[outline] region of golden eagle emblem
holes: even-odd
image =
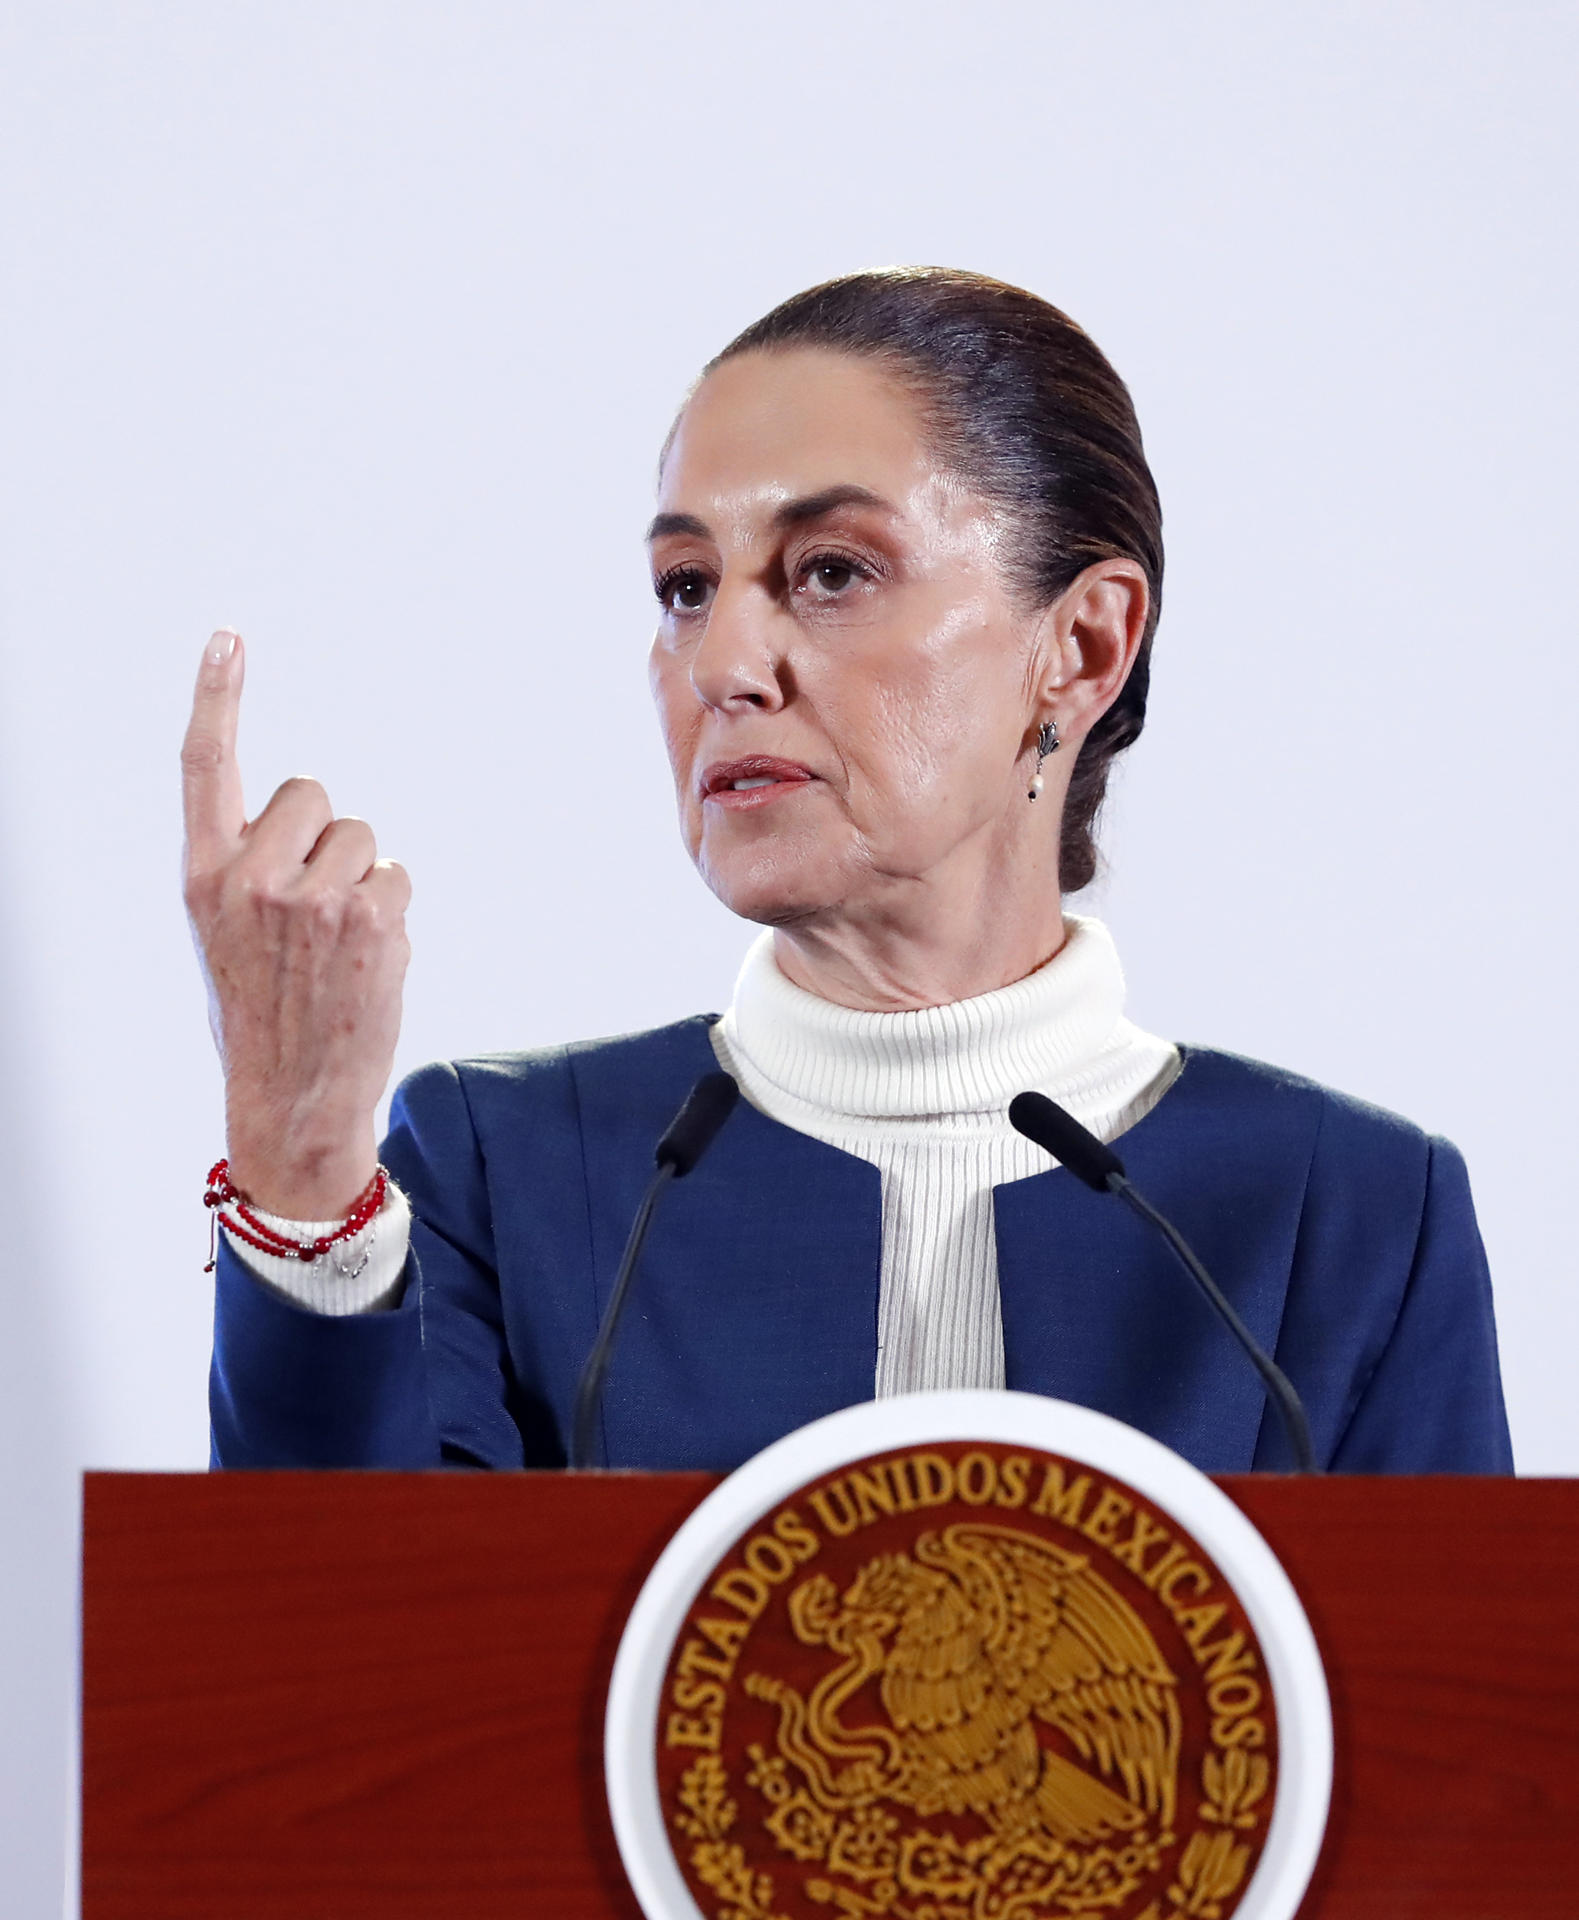
[[[807,1882],[810,1897],[848,1916],[960,1916],[960,1920],[1005,1920],[1015,1914],[1110,1912],[1157,1866],[1172,1841],[1181,1734],[1176,1680],[1143,1620],[1082,1555],[1009,1527],[963,1522],[917,1538],[911,1550],[868,1560],[841,1594],[826,1574],[805,1578],[788,1595],[788,1621],[803,1646],[825,1648],[835,1661],[804,1695],[776,1678],[750,1673],[745,1688],[778,1712],[777,1753],[755,1747],[750,1781],[774,1806],[767,1824],[780,1850],[838,1876]],[[938,1817],[974,1818],[974,1832],[964,1836]]]

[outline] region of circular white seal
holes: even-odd
[[[1245,1701],[1256,1686],[1230,1663],[1208,1669],[1205,1658],[1227,1642],[1202,1645],[1209,1637],[1208,1620],[1224,1613],[1221,1605],[1181,1614],[1203,1672],[1198,1676],[1204,1689],[1207,1672],[1228,1673],[1215,1680],[1210,1713],[1224,1715],[1210,1722],[1223,1750],[1211,1752],[1206,1762],[1223,1805],[1206,1804],[1204,1818],[1219,1825],[1200,1828],[1192,1845],[1201,1851],[1186,1857],[1185,1876],[1226,1872],[1230,1882],[1237,1840],[1234,1828],[1249,1828],[1261,1819],[1260,1845],[1246,1883],[1229,1889],[1237,1896],[1219,1908],[1235,1920],[1291,1920],[1309,1883],[1325,1829],[1332,1778],[1332,1733],[1330,1705],[1319,1651],[1299,1599],[1276,1557],[1242,1511],[1202,1473],[1161,1444],[1108,1416],[1064,1402],[1020,1393],[959,1391],[918,1394],[864,1404],[838,1412],[784,1437],[742,1466],[709,1495],[678,1530],[652,1570],[627,1623],[613,1671],[604,1729],[606,1781],[615,1832],[628,1877],[648,1920],[713,1920],[732,1899],[721,1895],[710,1913],[700,1906],[676,1856],[672,1817],[666,1819],[659,1763],[661,1729],[666,1724],[672,1742],[675,1721],[664,1716],[664,1691],[678,1640],[707,1583],[716,1574],[721,1561],[765,1516],[776,1515],[783,1527],[779,1536],[757,1536],[753,1563],[770,1579],[816,1550],[814,1538],[798,1517],[792,1526],[783,1516],[784,1506],[813,1484],[850,1465],[910,1449],[955,1446],[960,1469],[960,1498],[985,1502],[989,1464],[974,1470],[978,1485],[967,1484],[966,1461],[987,1461],[988,1453],[958,1456],[956,1444],[976,1442],[987,1448],[1021,1447],[1088,1469],[1096,1485],[1104,1475],[1140,1496],[1194,1542],[1220,1574],[1258,1644],[1275,1713],[1276,1766],[1270,1816],[1241,1810],[1257,1791],[1246,1779],[1266,1778],[1247,1771],[1262,1762],[1236,1755],[1234,1744],[1245,1724],[1229,1722],[1230,1701]],[[973,1543],[1021,1542],[1020,1554],[1057,1553],[996,1524],[1014,1516],[1002,1510],[1013,1505],[1005,1493],[965,1517],[974,1524],[955,1529],[968,1553]],[[849,1907],[827,1880],[812,1883],[812,1899],[837,1911],[903,1912],[912,1904],[896,1893],[887,1904],[869,1898],[878,1869],[868,1868],[861,1904]],[[795,1798],[806,1801],[807,1818],[827,1821],[833,1817],[790,1789],[791,1776],[783,1759],[764,1761],[758,1745],[755,1776],[781,1805]],[[812,1857],[820,1842],[786,1826],[787,1813],[779,1813],[779,1842],[801,1860]],[[825,1578],[815,1606],[803,1607],[797,1617],[803,1640],[812,1636],[805,1621],[829,1618],[834,1585]],[[1171,1586],[1159,1571],[1170,1563],[1154,1552],[1144,1582],[1155,1593]],[[1166,1898],[1178,1894],[1178,1904],[1158,1903],[1159,1915],[1199,1911],[1174,1884]],[[922,1863],[938,1873],[939,1835],[925,1832],[911,1836],[908,1845],[931,1844],[934,1857]],[[734,1575],[736,1603],[750,1612],[751,1574]],[[1148,1566],[1133,1538],[1116,1546],[1138,1572]],[[1088,1539],[1118,1539],[1087,1513],[1082,1530]],[[685,1719],[689,1738],[706,1747],[709,1723]],[[1020,1503],[1029,1499],[1030,1483],[1024,1470],[1016,1470],[1012,1483]],[[724,1670],[716,1647],[696,1665],[703,1674]],[[1042,1830],[1038,1859],[1047,1860],[1059,1851]],[[786,1697],[792,1689],[756,1684],[758,1696]],[[1041,1911],[1043,1902],[1023,1898],[1010,1903],[1016,1911]],[[1113,1590],[1098,1580],[1106,1606],[1124,1606]],[[750,1629],[735,1618],[725,1650]],[[934,1497],[912,1479],[909,1493],[929,1504]],[[1082,1905],[1063,1902],[1048,1907],[1048,1912],[1081,1912]],[[1069,1506],[1047,1507],[1045,1491],[1040,1511],[1069,1513]],[[1089,1874],[1096,1849],[1087,1847],[1083,1865]],[[1113,1911],[1112,1903],[1093,1900],[1090,1907]],[[1084,1563],[1066,1554],[1061,1564],[1073,1567]],[[1128,1504],[1115,1493],[1114,1514]],[[918,1857],[913,1851],[906,1860],[913,1874]],[[709,1698],[705,1681],[693,1697]],[[824,1810],[829,1803],[827,1786],[819,1796]],[[941,1563],[943,1551],[934,1545],[931,1557]],[[1011,1487],[1011,1473],[1004,1467],[1004,1489]],[[726,1802],[727,1818],[734,1819],[734,1802]],[[714,1846],[714,1859],[726,1852],[721,1842]],[[838,1515],[824,1504],[820,1510],[833,1520]],[[878,1891],[895,1884],[892,1877],[879,1883]],[[963,1857],[965,1849],[941,1835]],[[1086,1791],[1101,1796],[1101,1783]],[[757,1587],[765,1592],[767,1580],[757,1579]],[[839,1735],[849,1731],[834,1719]],[[942,1575],[925,1573],[935,1584]],[[1171,1832],[1156,1837],[1173,1842]]]

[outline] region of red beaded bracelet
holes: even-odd
[[[222,1219],[227,1230],[257,1250],[278,1257],[311,1262],[323,1257],[335,1244],[354,1238],[373,1220],[384,1204],[389,1182],[388,1172],[381,1164],[342,1223],[332,1232],[309,1241],[295,1240],[274,1230],[257,1217],[246,1197],[230,1181],[228,1160],[221,1158],[209,1171],[203,1205],[211,1211],[211,1236],[210,1259],[203,1271],[212,1273],[217,1263],[217,1223]],[[235,1209],[233,1214],[221,1212],[227,1207]]]

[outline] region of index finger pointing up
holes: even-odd
[[[234,851],[247,821],[236,749],[239,708],[244,675],[244,653],[239,634],[222,628],[206,644],[196,683],[192,713],[181,751],[188,868],[194,872],[216,864]]]

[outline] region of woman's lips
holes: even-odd
[[[705,770],[701,784],[704,804],[714,805],[728,811],[744,811],[762,807],[810,785],[817,777],[805,766],[768,756],[753,755],[711,765]]]

